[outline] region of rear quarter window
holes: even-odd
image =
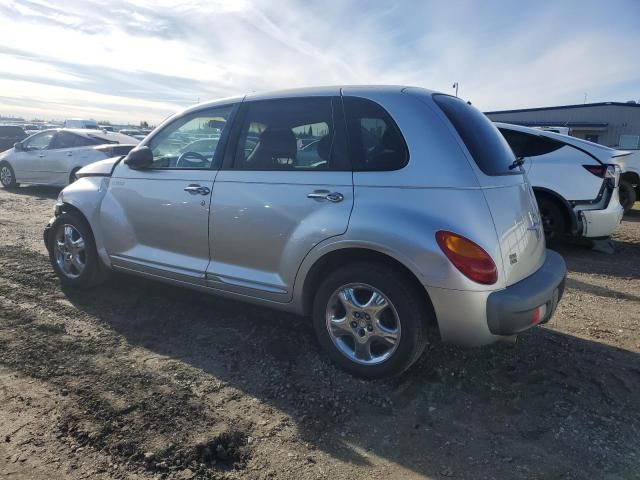
[[[544,137],[504,128],[499,128],[501,133],[507,141],[516,157],[535,157],[549,154],[565,146],[563,143]]]
[[[508,143],[498,130],[484,114],[474,107],[459,98],[437,93],[433,98],[457,131],[475,162],[482,172],[490,176],[521,174],[519,169],[508,168],[513,164],[515,157]]]
[[[391,117],[381,106],[374,102],[366,99],[354,97],[343,97],[343,101],[348,131],[350,156],[354,171],[388,171],[402,169],[408,162],[409,154],[405,141],[399,129]]]

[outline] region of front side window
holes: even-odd
[[[388,113],[379,105],[369,100],[355,97],[344,97],[343,99],[350,143],[350,155],[355,171],[382,171],[397,170],[402,168],[408,163],[408,152],[406,144],[399,129]]]
[[[41,150],[47,149],[55,133],[56,132],[45,132],[40,134],[36,134],[23,142],[23,146],[25,151]]]
[[[498,129],[507,141],[513,152],[516,157],[533,157],[545,155],[553,152],[566,145],[561,142],[541,136],[534,135],[523,132],[502,128]]]
[[[476,164],[483,173],[490,176],[521,174],[519,169],[510,168],[515,160],[514,154],[506,140],[488,118],[479,110],[457,97],[441,94],[435,94],[433,99],[443,112],[456,130]]]
[[[312,97],[304,98],[269,100],[251,102],[246,105],[235,156],[234,168],[246,170],[290,170],[294,171],[335,170],[344,169],[342,164],[344,159],[339,155],[338,138],[335,128],[333,101],[332,97]]]
[[[152,138],[148,146],[151,149],[154,159],[151,169],[201,169],[218,168],[220,164],[218,150],[219,141],[227,126],[228,121],[234,106],[230,105],[189,114],[176,120],[167,126]]]

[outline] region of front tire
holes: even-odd
[[[384,264],[356,263],[341,268],[328,276],[318,288],[313,305],[313,322],[316,335],[320,344],[335,363],[354,376],[372,379],[399,375],[411,366],[423,352],[427,342],[427,310],[425,300],[426,292],[422,292],[401,272]]]
[[[628,213],[632,209],[637,198],[636,192],[634,188],[631,184],[624,180],[620,180],[619,185],[619,196],[620,202],[624,210],[624,213]]]
[[[61,283],[65,286],[78,289],[86,289],[102,283],[106,278],[106,270],[99,259],[92,232],[86,221],[78,214],[66,212],[57,217],[52,225],[48,239],[48,247],[50,260],[54,270],[60,279]]]
[[[4,188],[9,190],[14,189],[19,187],[19,185],[16,181],[15,173],[13,169],[9,163],[5,161],[0,163],[0,183]]]
[[[542,222],[546,243],[549,245],[555,245],[563,238],[566,233],[567,228],[567,224],[565,216],[563,212],[556,202],[544,197],[538,197],[537,200]]]

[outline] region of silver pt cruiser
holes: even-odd
[[[80,170],[77,181],[62,190],[44,236],[52,265],[64,285],[83,288],[99,284],[110,270],[125,272],[310,316],[320,344],[334,361],[354,375],[371,378],[401,374],[422,354],[432,324],[444,341],[475,347],[508,338],[550,319],[563,293],[566,268],[562,257],[546,248],[535,198],[525,175],[501,134],[481,112],[458,98],[420,88],[388,87],[333,87],[248,95],[197,105],[166,120],[127,156],[100,161]]]

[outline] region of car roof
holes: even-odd
[[[332,86],[305,87],[261,92],[252,92],[245,95],[239,95],[201,103],[193,106],[180,113],[188,113],[202,109],[226,104],[239,102],[245,100],[261,100],[302,97],[315,96],[337,96],[341,94],[343,90],[352,91],[356,91],[360,94],[373,93],[400,93],[405,89],[410,87],[406,85],[336,85]],[[428,92],[431,90],[422,89]]]
[[[108,143],[109,138],[121,144],[126,144],[132,141],[138,141],[135,138],[118,132],[111,132],[98,129],[61,128],[52,128],[38,131],[31,136],[38,135],[42,133],[53,132],[57,133],[66,132],[87,138],[88,137],[96,139],[103,139]]]

